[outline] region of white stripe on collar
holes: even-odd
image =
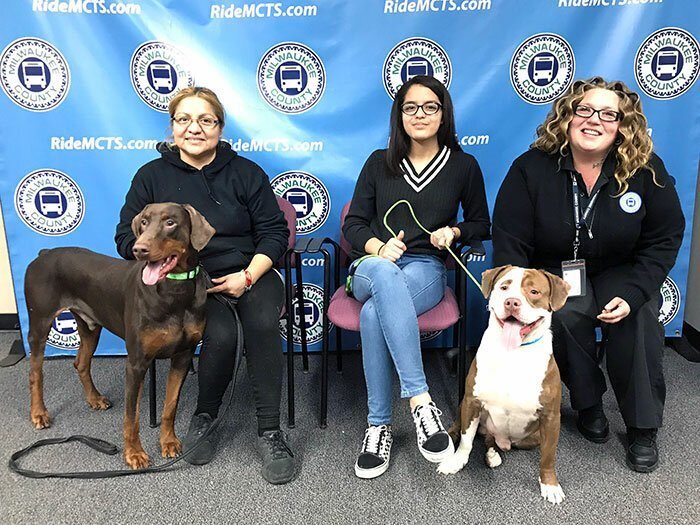
[[[404,174],[405,181],[417,192],[419,192],[430,184],[434,178],[438,175],[449,159],[452,151],[445,145],[443,148],[429,164],[420,175],[416,173],[412,166],[405,157],[401,163],[401,168]]]

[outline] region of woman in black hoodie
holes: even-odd
[[[279,484],[291,481],[297,472],[296,461],[287,443],[287,436],[280,428],[280,408],[282,360],[278,323],[284,293],[282,281],[272,267],[286,250],[289,233],[284,216],[278,206],[267,176],[258,165],[237,155],[226,142],[220,141],[224,124],[224,110],[216,94],[207,88],[193,87],[180,90],[168,104],[174,142],[158,144],[161,157],[146,164],[137,171],[125,199],[115,237],[118,251],[123,258],[131,259],[135,238],[131,228],[131,220],[149,203],[172,202],[193,205],[216,230],[216,234],[200,253],[200,263],[214,281],[207,302],[207,321],[199,361],[199,398],[183,447],[186,452],[209,428],[217,416],[224,392],[232,378],[236,344],[236,326],[233,314],[222,296],[236,298],[247,351],[247,368],[253,386],[258,424],[258,446],[263,462],[262,475],[270,483]],[[206,464],[215,456],[216,444],[214,436],[210,435],[185,459],[192,464]]]

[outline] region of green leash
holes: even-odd
[[[429,235],[432,233],[424,227],[417,218],[411,204],[406,200],[399,200],[390,207],[385,214],[383,221],[385,228],[395,237],[397,237],[397,233],[392,230],[387,221],[389,215],[399,204],[406,204],[415,222],[419,227],[422,230]],[[469,271],[456,254],[452,251],[450,247],[446,245],[446,248],[450,254],[458,264],[470,278],[480,291],[483,291],[480,284]]]

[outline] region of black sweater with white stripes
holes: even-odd
[[[392,236],[383,223],[385,213],[396,201],[404,199],[410,202],[419,220],[429,232],[448,225],[459,227],[461,234],[459,242],[468,244],[470,240],[484,240],[490,238],[490,221],[482,173],[475,157],[458,150],[448,150],[445,146],[421,173],[417,174],[406,158],[402,164],[403,176],[391,175],[386,160],[386,150],[377,150],[370,155],[359,176],[353,196],[351,205],[343,226],[343,234],[352,247],[351,258],[365,255],[364,246],[369,239],[376,237],[385,242]],[[431,245],[430,236],[420,229],[413,219],[407,206],[402,205],[392,210],[387,222],[396,233],[403,229],[407,253],[435,255],[445,259],[448,252],[438,250]],[[463,221],[455,222],[460,204],[463,211]]]

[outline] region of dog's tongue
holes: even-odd
[[[146,265],[142,273],[142,280],[144,284],[149,285],[154,285],[158,282],[160,271],[161,262],[159,261],[157,262],[151,262]]]
[[[517,348],[521,345],[522,341],[521,329],[523,328],[523,324],[512,318],[505,320],[503,326],[502,335],[504,346],[509,349]]]

